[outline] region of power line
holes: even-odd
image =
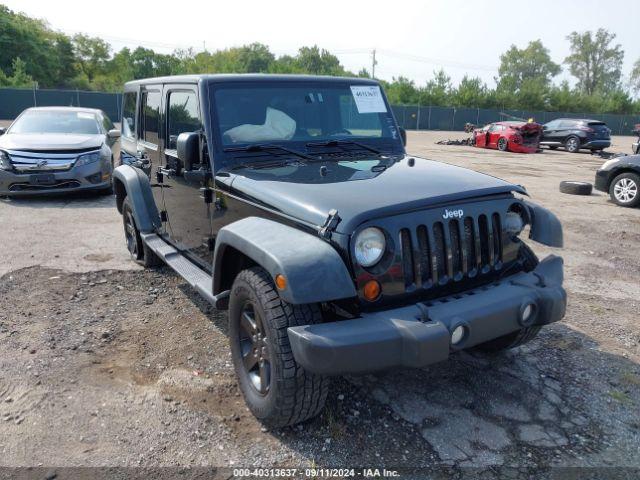
[[[460,62],[427,57],[397,52],[385,49],[381,49],[378,51],[384,55],[401,59],[423,63],[459,68],[463,68],[495,72],[499,71],[499,67],[493,66]]]

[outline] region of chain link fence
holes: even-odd
[[[516,110],[498,110],[474,108],[458,108],[434,106],[394,105],[392,109],[399,125],[408,130],[444,130],[463,131],[466,123],[471,123],[479,126],[496,121],[533,118],[536,122],[545,123],[557,118],[592,118],[606,122],[614,135],[629,135],[635,124],[640,123],[640,115],[597,114]],[[122,95],[118,93],[110,93],[74,90],[17,89],[3,88],[0,91],[0,119],[7,120],[13,119],[26,108],[36,106],[76,106],[102,109],[115,122],[120,120]]]

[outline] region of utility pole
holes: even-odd
[[[375,78],[375,68],[377,64],[376,57],[376,49],[374,48],[372,52],[372,78]]]

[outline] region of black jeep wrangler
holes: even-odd
[[[543,325],[562,319],[566,305],[561,258],[552,255],[540,262],[519,236],[526,227],[532,240],[559,248],[562,244],[562,226],[551,212],[526,200],[524,188],[487,175],[405,154],[405,138],[378,83],[369,79],[302,76],[238,75],[201,75],[149,79],[126,83],[123,100],[121,165],[113,173],[118,210],[122,213],[127,247],[135,260],[147,267],[166,262],[216,308],[229,310],[230,346],[239,384],[251,412],[270,426],[290,425],[314,416],[323,408],[331,375],[366,372],[393,367],[421,367],[447,359],[452,351],[474,347],[496,351],[516,346],[532,339]]]

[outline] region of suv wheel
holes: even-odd
[[[574,153],[578,152],[580,147],[580,141],[578,137],[574,136],[571,136],[565,140],[565,148],[567,152]]]
[[[614,178],[610,185],[609,191],[612,201],[621,206],[628,207],[634,207],[640,205],[640,176],[633,173],[624,173]]]
[[[507,139],[503,137],[499,139],[497,145],[498,150],[503,151],[507,151],[508,145]]]
[[[298,423],[315,416],[323,409],[328,391],[329,378],[309,373],[296,363],[292,353],[287,332],[287,327],[317,323],[322,321],[320,308],[317,304],[301,305],[290,305],[280,298],[268,273],[261,268],[256,267],[241,271],[234,281],[229,300],[229,333],[232,357],[240,388],[251,412],[264,423],[272,427],[281,427]]]
[[[533,325],[494,339],[476,346],[475,349],[488,353],[497,353],[517,347],[529,342],[536,337],[542,326]],[[539,262],[538,258],[527,244],[521,243],[519,255],[525,271],[528,272],[534,270]]]
[[[160,265],[162,262],[158,256],[144,243],[137,228],[133,214],[133,209],[129,197],[125,197],[123,204],[123,208],[122,212],[126,246],[133,260],[145,267],[148,268]]]

